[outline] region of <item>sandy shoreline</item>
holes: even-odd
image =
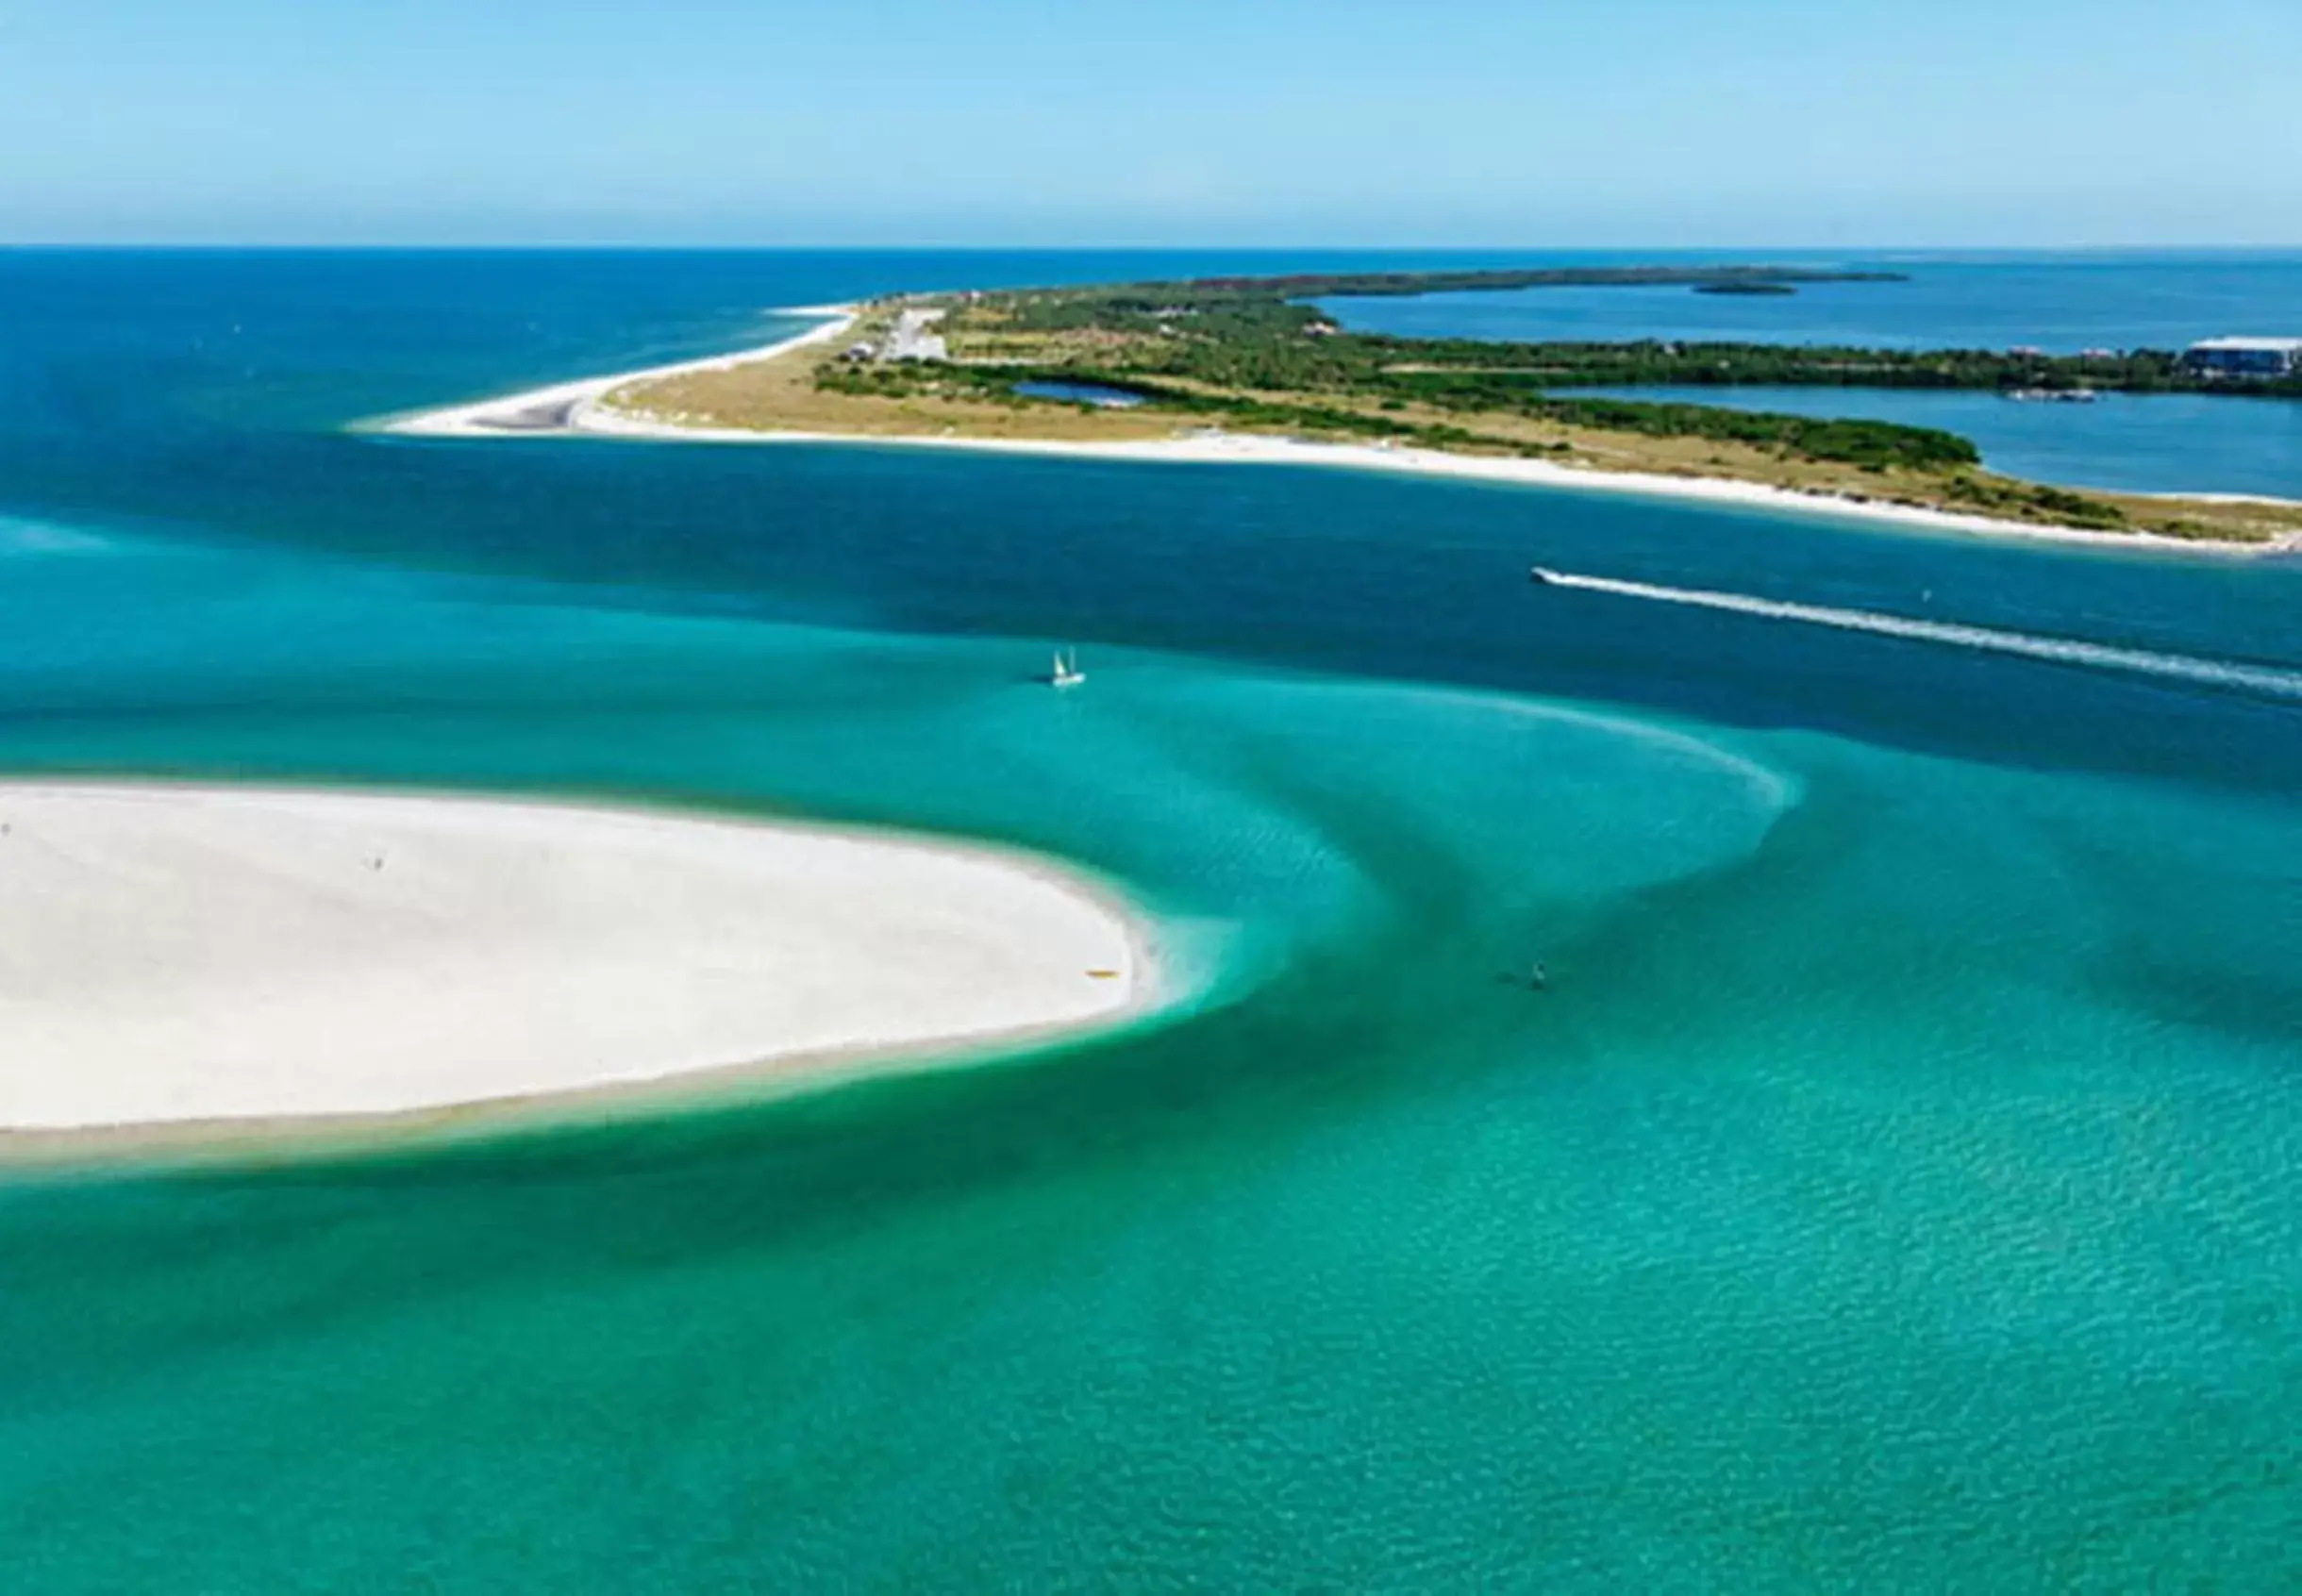
[[[566,383],[487,401],[383,419],[373,429],[409,436],[446,437],[592,436],[659,442],[879,446],[1095,458],[1136,462],[1312,465],[1776,510],[1936,531],[2119,549],[2247,557],[2292,553],[2302,546],[2302,536],[2247,544],[2027,524],[1947,511],[1853,500],[1729,479],[1592,471],[1534,459],[1459,455],[1421,448],[1315,441],[1200,428],[1164,440],[1103,442],[920,436],[900,437],[703,427],[668,424],[606,405],[607,395],[625,385],[694,372],[727,370],[834,339],[855,324],[857,307],[787,307],[781,314],[821,314],[832,319],[792,339],[726,355]]]
[[[530,1105],[720,1074],[773,1085],[852,1072],[859,1059],[919,1056],[1118,1021],[1146,1008],[1158,988],[1143,922],[1097,882],[1029,856],[890,835],[533,802],[293,790],[0,782],[0,1151],[34,1151],[50,1139],[334,1127],[481,1106]]]
[[[735,368],[834,339],[854,324],[857,309],[847,304],[781,308],[773,314],[819,316],[825,320],[796,335],[771,343],[724,354],[561,383],[492,399],[379,419],[364,429],[407,436],[497,438],[525,435],[544,436],[610,430],[596,425],[593,413],[606,393],[625,384]]]

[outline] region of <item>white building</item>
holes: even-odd
[[[2205,341],[2192,345],[2181,357],[2185,371],[2212,379],[2274,379],[2302,375],[2302,338],[2231,337]]]
[[[885,357],[896,360],[922,360],[942,361],[948,357],[946,341],[942,335],[926,330],[944,317],[944,309],[938,308],[906,309],[901,312],[890,336]]]

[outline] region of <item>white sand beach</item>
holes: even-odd
[[[855,323],[856,308],[844,304],[782,308],[777,314],[826,318],[799,334],[774,342],[722,355],[562,383],[482,401],[383,419],[372,424],[374,430],[410,436],[460,437],[549,436],[605,429],[593,425],[592,414],[607,392],[626,383],[740,367],[837,338]]]
[[[1154,987],[1139,924],[1097,884],[1020,856],[885,836],[629,810],[457,798],[253,789],[0,783],[0,1142],[26,1133],[388,1114],[567,1093],[742,1065],[801,1072],[859,1052],[909,1052],[1114,1019],[1144,1005]]]
[[[2302,538],[2285,537],[2261,544],[2228,543],[2023,523],[1790,490],[1738,480],[1582,469],[1537,459],[1460,455],[1431,449],[1329,442],[1193,427],[1167,439],[1106,442],[922,436],[898,438],[696,426],[665,422],[606,403],[608,394],[631,383],[694,371],[729,369],[836,338],[855,323],[854,306],[790,308],[788,314],[823,314],[835,318],[797,338],[711,358],[583,380],[474,404],[385,419],[376,429],[413,436],[492,437],[587,435],[668,442],[765,444],[839,444],[1088,457],[1142,462],[1310,465],[1743,507],[1953,533],[2080,544],[2100,548],[2244,557],[2302,549]]]

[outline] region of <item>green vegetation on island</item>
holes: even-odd
[[[2302,377],[2230,383],[2189,372],[2176,352],[2142,350],[2056,356],[2035,351],[1942,350],[1906,351],[1834,346],[1672,341],[1497,343],[1462,340],[1374,340],[1373,359],[1394,357],[1438,368],[1509,371],[1550,386],[1750,386],[1948,390],[2014,392],[2207,392],[2236,397],[2302,397]]]
[[[1499,374],[1396,374],[1383,387],[1384,399],[1472,418],[1499,411],[1570,426],[1660,438],[1695,438],[1785,449],[1808,457],[1877,469],[1977,465],[1980,457],[1971,441],[1949,432],[1867,420],[1823,419],[1672,403],[1548,396],[1538,387]],[[909,396],[962,391],[995,402],[1011,394],[1019,383],[1087,383],[1123,392],[1158,408],[1260,430],[1275,428],[1382,437],[1436,448],[1479,440],[1471,424],[1410,425],[1379,405],[1375,411],[1304,399],[1289,401],[1153,381],[1138,368],[1086,368],[1074,365],[944,367],[907,363],[827,369],[817,377],[819,387],[860,395]],[[1527,446],[1499,437],[1483,440],[1498,452],[1537,454],[1572,452],[1562,445]],[[1285,385],[1267,381],[1249,385],[1269,390]]]
[[[2036,350],[1941,349],[1910,351],[1843,346],[1719,341],[1509,341],[1344,333],[1303,293],[1280,285],[1353,279],[1274,278],[1259,287],[1220,279],[1208,284],[1144,284],[986,296],[954,312],[957,329],[1052,335],[1093,329],[1128,341],[1127,360],[1213,380],[1374,384],[1390,374],[1428,368],[1511,374],[1545,386],[1802,386],[2025,391],[2211,392],[2238,396],[2302,397],[2302,376],[2235,384],[2186,369],[2177,352],[2143,349],[2058,356]],[[1785,283],[1790,278],[1770,276],[1704,278],[1713,288]],[[1814,274],[1796,281],[1881,280]],[[1403,278],[1391,294],[1443,291],[1432,286],[1411,291]],[[1169,341],[1152,353],[1142,346],[1151,338]],[[1624,272],[1610,281],[1654,281]],[[1693,280],[1692,274],[1675,274],[1666,280]]]

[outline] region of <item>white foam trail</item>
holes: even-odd
[[[1540,578],[1550,586],[1614,594],[1618,596],[1716,609],[2032,657],[2053,662],[2127,672],[2302,701],[2302,672],[2163,653],[1950,623],[1938,623],[1885,613],[1807,605],[1715,590],[1682,589],[1535,568]]]

